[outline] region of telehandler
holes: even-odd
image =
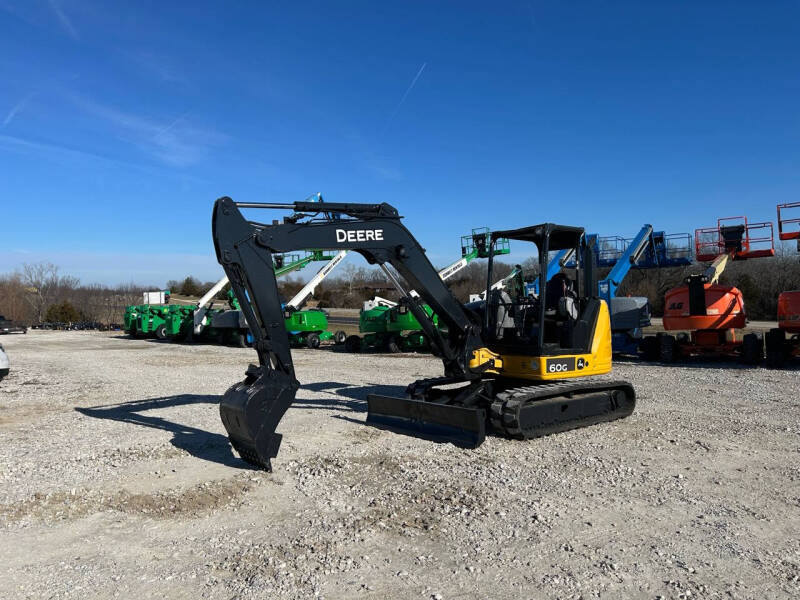
[[[388,204],[324,203],[237,203],[225,196],[214,204],[212,226],[215,250],[250,325],[260,364],[248,367],[245,379],[225,392],[220,404],[221,417],[233,447],[244,460],[269,470],[282,440],[276,426],[291,404],[300,385],[296,379],[271,254],[312,247],[356,252],[381,268],[405,300],[444,364],[444,376],[410,383],[404,397],[369,395],[367,423],[469,448],[477,447],[484,441],[487,426],[500,435],[526,439],[629,416],[635,407],[635,391],[628,382],[607,380],[585,381],[584,377],[611,372],[611,333],[608,305],[597,297],[592,246],[587,244],[583,228],[557,225],[550,223],[490,233],[486,301],[463,305],[455,298],[428,259],[423,248],[401,222],[397,209]],[[540,283],[538,297],[527,296],[522,285],[509,290],[492,290],[492,246],[503,238],[536,244],[542,273],[546,277],[549,252],[573,248],[576,257],[575,268]],[[270,224],[247,220],[239,209],[293,210],[291,215]],[[430,306],[447,332],[446,336],[434,323],[422,304]]]

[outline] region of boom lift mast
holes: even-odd
[[[322,260],[328,260],[335,263],[331,269],[342,260],[336,260],[337,256],[332,257],[319,250],[313,250],[302,256],[292,255],[287,256],[279,255],[275,256],[276,276],[279,277],[300,270],[312,262]],[[198,336],[206,325],[211,325],[207,315],[213,303],[214,298],[229,282],[226,274],[198,301],[193,318],[194,323],[193,333]],[[319,280],[311,289],[311,294],[319,282]]]
[[[371,264],[390,265],[420,296],[419,302],[412,298],[407,305],[443,361],[444,377],[411,383],[404,398],[369,395],[368,422],[390,428],[424,429],[426,436],[474,447],[483,442],[487,422],[501,434],[529,438],[627,416],[632,412],[636,398],[632,387],[624,382],[597,381],[583,384],[579,378],[611,371],[610,334],[607,305],[585,292],[594,289],[592,249],[584,243],[583,229],[547,224],[490,234],[488,288],[492,277],[492,246],[502,237],[535,243],[542,258],[552,249],[579,248],[576,294],[565,277],[543,291],[538,300],[525,297],[510,298],[504,291],[493,291],[481,315],[458,302],[426,257],[423,249],[401,222],[397,210],[387,204],[307,203],[235,203],[227,196],[216,201],[211,225],[216,252],[251,327],[260,364],[248,367],[245,380],[231,387],[222,398],[219,411],[233,446],[245,460],[269,469],[282,439],[275,429],[298,389],[271,256],[305,247],[327,247],[358,252]],[[244,220],[239,208],[295,210],[283,223],[266,224]],[[446,326],[448,335],[443,336],[421,304],[426,303]],[[402,282],[386,270],[401,296],[410,297]],[[540,257],[540,273],[545,274],[546,261]]]
[[[345,340],[345,348],[351,352],[358,352],[375,346],[391,352],[429,350],[429,343],[414,315],[405,306],[406,301],[420,297],[415,290],[410,290],[408,297],[401,297],[400,303],[378,297],[365,302],[359,316],[359,332],[364,336],[352,335]],[[439,270],[439,275],[443,282],[462,270],[475,259],[487,257],[487,246],[490,233],[487,227],[473,229],[470,235],[461,236],[461,258]],[[496,255],[508,254],[510,250],[508,240],[499,240],[494,251]],[[423,304],[423,308],[438,327],[438,319],[429,306]],[[390,281],[393,277],[386,266],[380,265]]]

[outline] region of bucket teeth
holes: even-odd
[[[231,387],[224,395],[220,403],[220,415],[233,448],[245,461],[270,471],[271,467],[271,459],[276,457],[283,437],[275,432],[278,423],[293,401],[299,385],[295,379],[275,370],[251,366],[247,372],[247,378]]]

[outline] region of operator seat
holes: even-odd
[[[510,296],[506,291],[499,289],[491,290],[489,305],[487,309],[494,318],[494,322],[491,330],[495,339],[502,339],[507,329],[515,330],[514,307]]]
[[[574,291],[572,280],[564,273],[558,273],[549,280],[546,285],[545,301],[546,303],[545,308],[547,316],[553,316],[558,320],[575,321],[578,317],[578,308],[575,301],[577,297]]]

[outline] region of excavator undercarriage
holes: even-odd
[[[464,305],[454,297],[392,206],[384,204],[311,203],[235,203],[225,196],[215,203],[212,225],[215,250],[250,325],[260,364],[248,367],[245,380],[232,386],[222,398],[219,411],[233,446],[243,459],[269,470],[282,440],[276,429],[298,390],[271,254],[309,248],[358,252],[371,264],[379,265],[404,299],[444,366],[444,377],[418,381],[408,386],[404,397],[369,395],[367,423],[469,448],[480,446],[488,430],[510,437],[528,439],[629,416],[635,407],[635,393],[630,383],[605,380],[585,381],[586,376],[607,374],[611,369],[611,335],[608,306],[596,296],[592,252],[582,228],[546,224],[492,233],[479,242],[489,245],[489,265],[485,300]],[[536,244],[540,260],[539,294],[527,295],[523,285],[493,290],[491,247],[505,238]],[[548,255],[566,249],[573,250],[575,267],[546,281]],[[293,209],[292,215],[269,224],[246,220],[239,209]],[[425,305],[438,317],[437,325]]]

